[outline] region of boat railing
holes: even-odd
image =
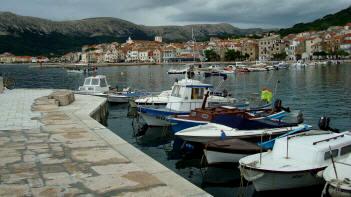
[[[313,145],[315,145],[319,143],[328,141],[343,137],[345,136],[345,134],[341,134],[341,135],[336,136],[321,140],[314,142],[313,141]]]

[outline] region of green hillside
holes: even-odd
[[[322,18],[309,23],[299,23],[290,28],[282,29],[279,30],[279,34],[283,36],[290,34],[294,34],[302,32],[316,30],[314,31],[324,30],[330,27],[331,26],[342,26],[346,24],[351,21],[351,6],[347,8],[334,14],[327,15]]]

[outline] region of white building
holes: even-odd
[[[156,42],[160,42],[161,44],[162,41],[162,37],[160,36],[155,36],[155,40]]]

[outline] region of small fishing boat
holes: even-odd
[[[188,68],[183,68],[185,69],[169,69],[167,72],[167,74],[185,74],[187,72]]]
[[[84,73],[84,70],[82,69],[66,69],[67,73],[75,73],[80,74]]]
[[[302,61],[298,60],[300,61],[298,61],[295,63],[291,65],[294,66],[298,68],[303,68],[309,66],[307,64]]]
[[[166,105],[169,100],[169,98],[172,92],[172,90],[167,90],[163,91],[157,95],[155,95],[143,96],[136,99],[135,100],[134,102],[138,105]]]
[[[281,69],[285,69],[289,68],[289,64],[283,61],[278,63],[273,65],[273,67],[277,70]]]
[[[236,72],[241,73],[251,72],[250,69],[249,69],[246,67],[239,67],[241,68],[236,68]]]
[[[332,162],[323,172],[323,177],[326,182],[323,192],[324,195],[328,195],[332,197],[350,197],[351,195],[351,158],[350,154],[347,158],[337,161]],[[351,149],[351,145],[340,150],[340,154],[344,154],[345,151],[349,153]]]
[[[235,68],[237,68],[233,65],[229,65],[225,67],[224,66],[223,70],[228,71],[235,71]]]
[[[95,75],[97,76],[92,76],[85,78],[83,85],[84,86],[79,86],[78,90],[76,91],[74,92],[78,94],[83,94],[99,96],[106,96],[108,92],[110,87],[108,83],[107,84],[106,76],[102,75]]]
[[[254,154],[261,152],[264,150],[272,149],[274,145],[275,140],[285,136],[307,131],[313,128],[309,125],[305,125],[305,127],[301,127],[296,129],[277,137],[278,138],[271,139],[270,136],[261,136],[261,143],[255,143],[243,140],[235,139],[227,139],[208,142],[204,148],[204,153],[206,157],[207,163],[209,165],[213,165],[233,163],[238,163],[241,158]]]
[[[114,103],[127,103],[130,101],[136,99],[134,98],[138,98],[150,95],[151,94],[147,92],[137,91],[132,91],[128,88],[125,88],[121,91],[116,91],[110,90],[107,95],[107,98],[109,102]]]
[[[261,151],[261,147],[254,143],[243,140],[237,139],[228,139],[226,140],[218,140],[210,142],[209,143],[205,145],[204,152],[207,162],[208,165],[221,165],[231,163],[236,163],[242,158],[246,156],[258,153]]]
[[[225,119],[230,118],[235,116],[239,116],[253,120],[265,118],[269,118],[279,120],[284,117],[285,117],[288,112],[281,109],[282,108],[277,108],[271,109],[271,104],[258,107],[251,109],[245,109],[248,107],[247,103],[236,103],[235,107],[233,106],[223,106],[207,108],[198,108],[191,110],[190,114],[184,115],[177,115],[173,117],[166,118],[171,122],[171,132],[175,133],[182,130],[200,125],[204,125],[210,122],[221,122],[220,118]],[[233,120],[227,120],[232,121],[237,118],[233,118]]]
[[[166,119],[167,116],[174,115],[184,115],[189,113],[192,109],[199,108],[203,103],[204,94],[208,89],[214,87],[209,84],[205,84],[197,80],[196,80],[186,78],[176,82],[173,86],[172,92],[165,108],[161,108],[153,106],[148,106],[138,105],[138,111],[139,113],[145,121],[147,125],[152,126],[167,126],[170,124]],[[208,104],[206,101],[205,105],[207,106]]]
[[[305,124],[287,123],[281,122],[268,119],[264,119],[260,120],[247,120],[243,122],[251,121],[250,125],[246,124],[236,124],[235,127],[232,127],[221,124],[215,123],[208,123],[205,125],[201,125],[182,130],[174,134],[185,141],[192,142],[196,142],[205,144],[211,141],[219,140],[223,138],[228,139],[244,139],[250,141],[254,141],[258,142],[263,134],[264,135],[275,137],[296,129],[300,129],[305,128]],[[229,124],[235,123],[235,121],[231,122],[225,121]],[[234,128],[238,126],[240,128]]]
[[[217,71],[204,72],[204,77],[218,76],[221,77],[227,77],[227,73],[224,72],[226,71],[219,71],[221,70]]]
[[[252,182],[256,191],[263,191],[288,189],[312,186],[324,183],[323,182],[323,178],[317,175],[329,165],[332,163],[332,158],[336,161],[348,157],[351,150],[351,137],[350,132],[336,133],[329,131],[314,130],[284,137],[276,140],[272,151],[250,155],[239,160],[240,170],[246,180]]]

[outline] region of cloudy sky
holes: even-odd
[[[229,23],[235,26],[243,28],[254,27],[287,27],[299,22],[308,22],[328,14],[333,13],[351,6],[351,0],[0,0],[0,11],[10,11],[20,15],[33,16],[55,20],[70,20],[94,17],[115,17],[127,20],[138,24],[151,25],[179,25],[199,23]]]

